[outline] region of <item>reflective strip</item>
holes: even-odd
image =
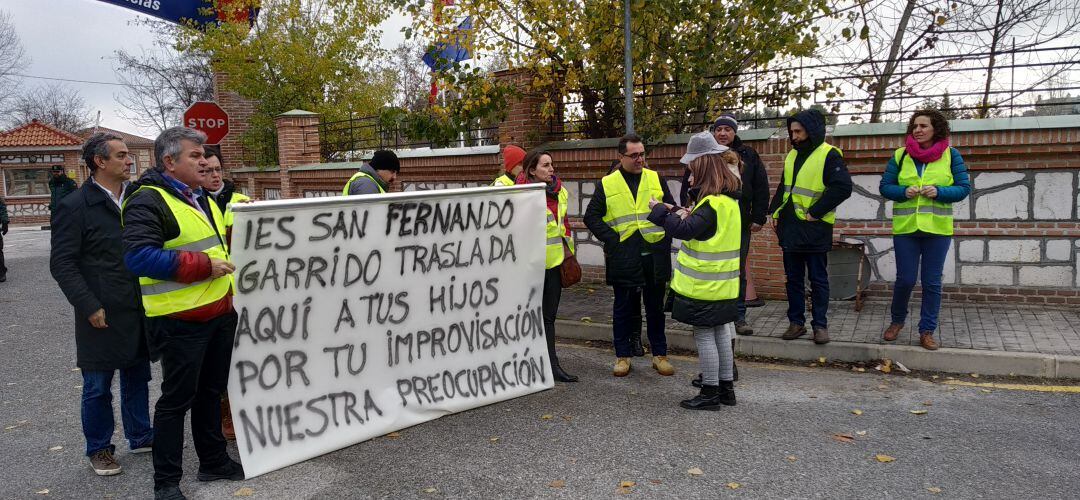
[[[614,227],[625,223],[634,222],[638,221],[638,217],[636,214],[627,215],[615,218],[607,222],[609,226]]]
[[[790,189],[791,194],[796,194],[807,197],[816,198],[820,196],[822,192],[819,192],[804,188],[796,186],[792,186]]]
[[[652,226],[641,228],[639,229],[642,234],[660,233],[665,232],[663,228],[653,225]]]
[[[143,296],[158,295],[180,290],[204,282],[188,283],[182,283],[170,281],[164,281],[159,283],[144,285],[140,285],[141,291]]]
[[[547,238],[546,243],[548,245],[558,245],[562,242],[562,238],[560,237],[555,237],[551,238]]]
[[[953,216],[953,211],[951,206],[947,208],[928,205],[918,206],[917,209],[918,213],[926,213],[943,216]],[[916,207],[894,207],[893,212],[893,216],[902,216],[911,215],[916,213]]]
[[[679,250],[693,258],[700,260],[716,261],[723,260],[730,260],[740,258],[740,250],[736,250],[720,252],[703,252],[694,250],[689,248],[685,244]]]
[[[737,279],[740,274],[739,270],[719,272],[703,272],[691,269],[682,264],[683,263],[676,262],[674,266],[676,270],[689,277],[701,280],[710,281],[719,281]]]
[[[213,248],[220,245],[221,241],[218,235],[214,235],[203,239],[182,245],[178,247],[168,249],[168,250],[202,252]]]

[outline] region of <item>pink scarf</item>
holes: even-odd
[[[929,148],[922,148],[916,140],[910,134],[906,138],[906,151],[912,158],[922,163],[927,164],[940,159],[944,152],[950,145],[947,138],[941,140],[935,143]]]

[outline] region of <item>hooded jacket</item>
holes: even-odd
[[[50,201],[49,205],[50,213],[54,213],[60,201],[65,197],[75,191],[78,187],[77,182],[64,174],[58,177],[50,176],[48,184],[50,188]]]
[[[777,233],[781,248],[787,252],[829,252],[832,247],[832,233],[833,225],[820,220],[806,221],[799,219],[794,212],[793,204],[789,202],[784,207],[777,219]],[[819,219],[827,213],[832,211],[852,194],[853,187],[851,178],[841,153],[834,149],[828,153],[823,170],[823,181],[825,188],[821,198],[808,209],[808,213],[815,218]],[[816,109],[802,111],[787,119],[789,134],[792,122],[799,122],[808,133],[808,139],[792,146],[796,152],[793,175],[794,179],[811,153],[825,141],[825,118]],[[783,201],[783,193],[786,188],[782,175],[768,211],[773,214]]]
[[[389,185],[377,174],[376,170],[369,163],[365,163],[360,167],[359,171],[371,176],[371,179],[361,177],[352,181],[349,187],[349,195],[372,194],[376,194],[389,191]],[[379,187],[383,188],[380,191]]]

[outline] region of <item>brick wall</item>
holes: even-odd
[[[953,122],[952,143],[964,157],[973,180],[973,196],[955,206],[956,232],[944,271],[945,297],[951,301],[1080,304],[1080,118],[1050,117],[1058,120],[1031,118]],[[893,151],[902,144],[902,124],[838,126],[828,141],[843,150],[856,185],[854,195],[839,208],[835,239],[866,244],[872,282],[867,292],[871,297],[888,298],[895,273],[891,234],[891,202],[884,202],[876,192],[880,175]],[[595,182],[607,173],[615,157],[615,139],[547,143],[543,146],[551,152],[557,173],[571,192],[569,212],[586,281],[603,282],[603,251],[579,218],[591,197]],[[501,163],[496,147],[463,149],[400,151],[402,170],[393,189],[407,191],[485,185],[499,173]],[[283,172],[249,172],[237,177],[258,198],[286,196],[305,197],[336,195],[355,170],[356,165],[321,164]],[[774,235],[767,230],[754,234],[749,262],[760,295],[778,300],[785,295],[781,253]],[[677,162],[683,153],[687,136],[673,136],[667,143],[648,147],[649,165],[667,178],[670,190],[678,192],[683,167]],[[773,190],[782,174],[782,161],[789,147],[786,138],[766,137],[769,131],[745,131],[744,141],[755,148],[765,161]],[[507,123],[509,142],[522,142],[516,123]],[[301,140],[303,133],[282,142],[283,151],[290,151],[289,141]]]
[[[227,160],[226,169],[230,168],[235,165],[242,165],[254,159],[254,153],[247,150],[240,141],[241,136],[247,131],[250,119],[254,114],[257,102],[243,98],[235,92],[226,90],[229,78],[229,74],[216,69],[213,73],[213,93],[215,102],[229,115],[229,132],[220,144],[223,157]]]

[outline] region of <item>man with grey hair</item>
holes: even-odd
[[[123,427],[131,453],[151,452],[154,436],[150,421],[148,384],[151,374],[143,326],[143,316],[137,279],[123,265],[124,249],[121,241],[122,225],[120,211],[132,158],[122,137],[106,133],[96,133],[87,140],[82,149],[83,158],[91,174],[91,178],[73,193],[59,200],[52,226],[50,271],[74,310],[77,363],[83,378],[81,411],[83,432],[86,442],[86,454],[95,473],[102,476],[118,475],[122,469],[114,457],[115,447],[112,442],[115,425],[112,402],[112,380],[117,370],[120,374],[120,392]]]
[[[154,484],[156,499],[185,499],[178,486],[183,474],[184,419],[190,409],[193,442],[199,461],[197,480],[244,479],[243,469],[226,453],[226,442],[221,429],[220,398],[226,388],[237,316],[232,305],[232,284],[228,275],[234,271],[223,235],[224,218],[200,188],[207,180],[208,164],[204,154],[205,135],[191,128],[175,127],[163,131],[155,141],[156,167],[141,177],[123,205],[125,264],[139,279],[143,305],[148,321],[148,345],[152,357],[160,357],[162,369],[161,396],[155,407]]]

